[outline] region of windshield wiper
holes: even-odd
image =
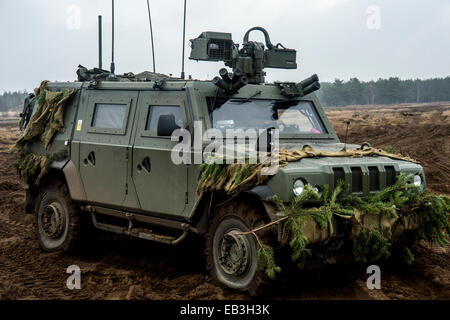
[[[255,97],[261,94],[262,92],[263,91],[259,90],[249,97],[245,99],[238,100],[241,104],[249,102]]]

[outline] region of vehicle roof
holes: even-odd
[[[96,89],[131,89],[135,90],[148,89],[155,89],[155,85],[162,84],[161,89],[177,89],[181,90],[187,87],[195,87],[207,85],[208,86],[215,87],[210,80],[186,80],[174,78],[158,81],[116,81],[100,80],[95,86]],[[51,89],[78,89],[82,87],[87,87],[93,84],[89,81],[78,82],[80,81],[68,82],[60,82],[56,81],[47,83],[47,87]],[[255,87],[278,87],[273,83],[266,83],[262,84],[250,84],[246,86]]]
[[[105,80],[99,81],[95,84],[89,81],[79,82],[48,82],[47,87],[51,90],[90,88],[101,90],[136,90],[153,91],[151,90],[172,91],[184,90],[188,88],[196,89],[198,93],[207,96],[215,95],[218,88],[209,80],[196,80],[169,79],[160,81],[107,81]],[[249,84],[243,87],[236,93],[231,95],[222,93],[220,89],[217,97],[242,98],[248,98],[258,92],[254,99],[286,99],[286,97],[281,95],[280,87],[275,83],[264,83],[262,84]],[[313,93],[298,99],[305,100],[316,100],[316,95]]]

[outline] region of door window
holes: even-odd
[[[91,126],[95,128],[114,129],[121,129],[124,127],[125,117],[126,117],[127,105],[123,104],[109,104],[99,103],[95,105],[94,114]]]
[[[156,135],[158,127],[158,123],[159,119],[162,115],[173,115],[176,123],[179,127],[183,127],[183,122],[181,114],[180,106],[149,106],[145,131],[149,131],[152,135]]]

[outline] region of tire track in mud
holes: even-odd
[[[3,223],[9,225],[14,229],[10,230],[13,231],[19,235],[23,235],[33,229],[31,225],[24,224],[20,222],[9,219],[9,217],[2,215],[0,215],[0,223]]]
[[[29,250],[25,251],[23,250],[27,245],[24,240],[20,240],[0,251],[1,256],[0,265],[2,272],[0,276],[0,288],[3,288],[0,292],[4,299],[26,298],[37,299],[53,299],[88,298],[87,294],[69,291],[66,287],[66,280],[69,275],[65,273],[65,268],[60,268],[60,275],[50,271],[55,269],[55,264],[50,260],[45,261],[42,257]],[[20,266],[17,262],[20,261]]]

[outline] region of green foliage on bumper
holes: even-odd
[[[310,186],[306,186],[304,192],[300,195],[290,204],[285,203],[276,197],[271,200],[277,204],[279,210],[284,213],[284,217],[279,221],[285,223],[283,239],[291,248],[292,252],[291,256],[293,261],[311,253],[308,248],[309,240],[305,235],[305,226],[308,219],[313,219],[321,229],[332,228],[332,219],[334,218],[338,221],[347,220],[351,222],[352,228],[350,239],[353,243],[353,254],[356,262],[370,263],[385,260],[392,256],[392,249],[394,245],[401,250],[405,262],[412,263],[414,258],[409,247],[402,234],[398,235],[394,231],[402,225],[406,231],[405,220],[416,215],[419,222],[416,229],[413,233],[414,241],[423,240],[439,245],[443,245],[449,242],[450,226],[448,218],[450,214],[450,197],[426,193],[410,183],[412,176],[400,175],[394,185],[388,187],[374,195],[364,198],[359,197],[349,194],[342,180],[330,195],[326,186],[321,197]],[[273,269],[276,264],[265,257],[266,265]],[[314,206],[304,206],[312,201],[316,202]],[[328,230],[331,238],[333,234],[332,230]]]

